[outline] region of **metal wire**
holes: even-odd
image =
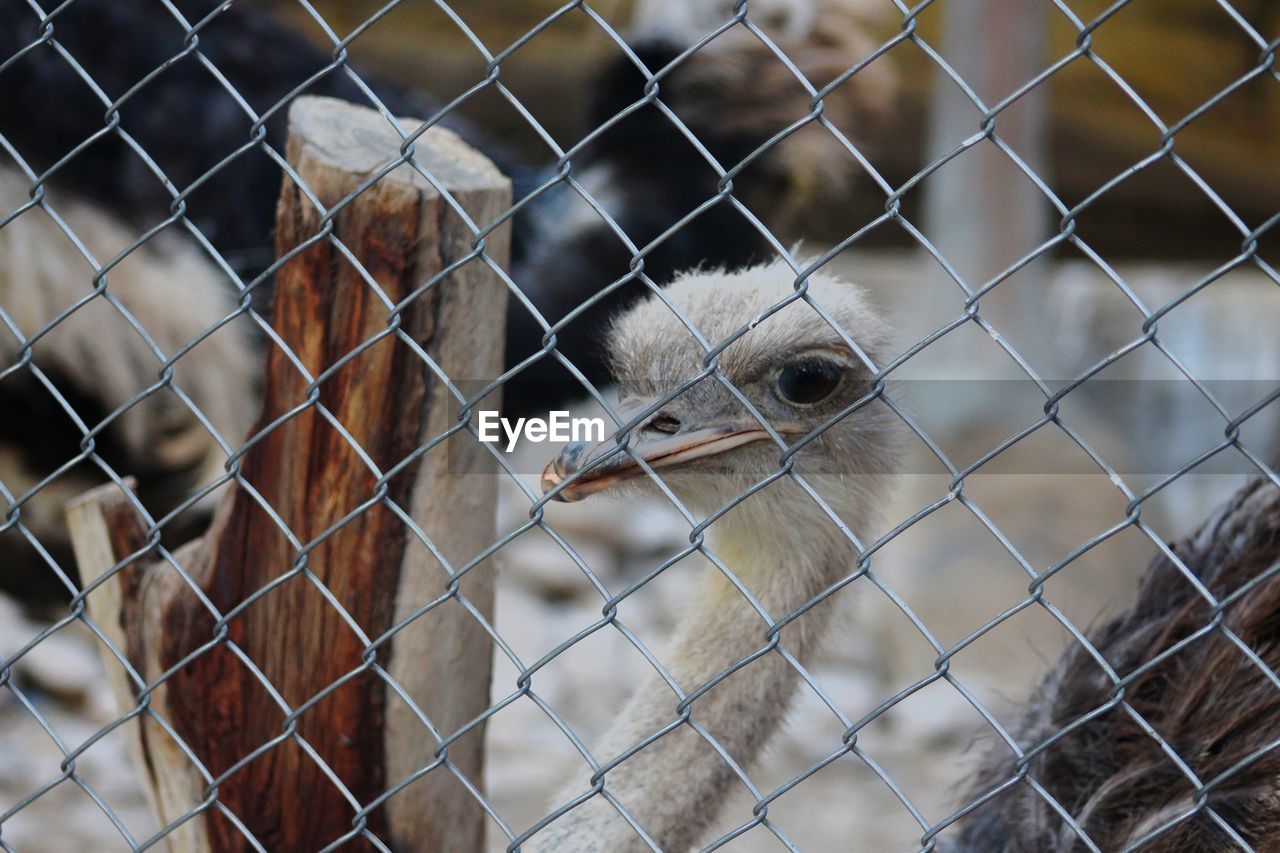
[[[13,338],[16,359],[0,367],[0,382],[21,375],[36,381],[82,435],[77,453],[24,491],[0,482],[5,511],[0,531],[19,535],[71,595],[67,613],[0,662],[0,686],[33,718],[64,757],[27,796],[0,806],[0,848],[6,822],[57,787],[75,785],[94,803],[130,850],[149,850],[203,811],[219,811],[255,850],[265,847],[219,798],[219,788],[245,766],[289,741],[304,751],[354,811],[350,831],[326,849],[360,837],[381,850],[389,847],[371,831],[368,816],[409,785],[430,773],[453,775],[513,848],[588,798],[604,797],[650,846],[654,842],[607,786],[610,771],[648,745],[684,727],[706,742],[755,803],[750,817],[707,844],[713,850],[760,826],[791,850],[796,846],[769,814],[769,805],[841,758],[851,756],[877,778],[919,828],[919,849],[934,850],[943,831],[1013,785],[1028,785],[1088,849],[1099,849],[1067,807],[1057,801],[1031,772],[1032,759],[1098,715],[1114,711],[1128,715],[1194,788],[1194,807],[1151,830],[1135,847],[1202,813],[1244,850],[1250,846],[1207,799],[1223,778],[1203,779],[1130,704],[1125,688],[1187,644],[1212,631],[1225,636],[1280,690],[1280,678],[1223,623],[1223,610],[1279,571],[1279,566],[1223,599],[1214,596],[1142,516],[1143,506],[1170,484],[1220,453],[1237,453],[1278,486],[1280,479],[1242,439],[1242,426],[1280,396],[1280,388],[1239,412],[1220,401],[1161,337],[1160,323],[1181,305],[1233,270],[1249,267],[1280,285],[1278,272],[1259,254],[1259,239],[1280,221],[1280,213],[1252,229],[1177,150],[1174,139],[1216,105],[1254,80],[1279,77],[1275,44],[1257,31],[1225,0],[1215,0],[1259,53],[1256,63],[1179,120],[1167,124],[1092,46],[1095,30],[1130,3],[1122,0],[1088,21],[1061,0],[1050,3],[1078,34],[1074,49],[995,103],[988,103],[921,33],[917,22],[933,0],[912,7],[895,0],[900,31],[825,85],[815,86],[737,0],[724,20],[661,67],[648,67],[618,31],[585,0],[564,4],[502,50],[492,52],[449,2],[433,3],[485,63],[480,79],[414,128],[403,125],[348,63],[348,48],[402,2],[390,1],[342,38],[308,0],[297,4],[331,44],[331,61],[266,110],[255,111],[201,48],[201,33],[231,6],[230,2],[191,22],[168,0],[162,8],[185,33],[180,50],[114,100],[58,40],[58,22],[75,0],[50,7],[26,0],[40,36],[12,57],[0,57],[0,73],[33,50],[55,51],[102,103],[102,126],[40,172],[1,134],[0,149],[26,181],[30,201],[0,219],[0,228],[26,217],[44,217],[61,232],[89,270],[83,295],[35,331],[24,331],[0,303],[0,333]],[[704,519],[687,509],[646,461],[633,456],[689,527],[688,545],[621,590],[612,590],[545,518],[546,496],[532,491],[496,447],[485,445],[528,502],[528,519],[463,564],[453,565],[388,490],[389,479],[456,434],[479,436],[474,409],[489,392],[542,358],[558,360],[612,416],[625,454],[630,428],[699,381],[715,381],[758,420],[780,451],[777,470]],[[728,204],[753,227],[793,272],[794,292],[756,317],[753,324],[802,301],[833,329],[874,375],[868,394],[800,441],[788,443],[722,371],[718,356],[752,326],[720,340],[708,340],[645,270],[645,259],[705,210]],[[1158,164],[1173,165],[1222,213],[1241,237],[1239,253],[1162,306],[1150,306],[1076,229],[1081,214],[1120,183]],[[1045,583],[1071,564],[1128,529],[1146,536],[1196,590],[1214,614],[1201,631],[1123,676],[1049,597]],[[1063,400],[1123,357],[1140,349],[1159,352],[1222,418],[1222,439],[1142,491],[1134,489],[1061,413]],[[1152,152],[1072,206],[1000,136],[1003,114],[1065,69],[1083,64],[1100,71],[1143,115],[1160,137]],[[1018,272],[1064,244],[1079,250],[1142,316],[1140,334],[1055,388],[983,313],[979,302]],[[1044,569],[1025,556],[965,489],[968,476],[1041,430],[1057,431],[1083,452],[1127,502],[1124,518]],[[957,654],[1029,608],[1043,611],[1086,651],[1111,685],[1109,699],[1042,743],[1022,744],[951,668]],[[903,198],[926,178],[976,147],[1000,152],[1058,214],[1057,232],[986,281],[969,281],[903,212]],[[966,466],[955,463],[909,412],[885,380],[933,343],[969,325],[996,345],[1043,396],[1043,414]],[[793,462],[797,452],[834,423],[873,403],[886,405],[949,474],[946,492],[873,541],[861,541]],[[976,131],[896,187],[824,112],[825,98],[886,53],[910,45],[972,103]],[[887,544],[954,503],[979,523],[1027,576],[1025,596],[956,642],[942,642],[876,567],[876,556]],[[898,227],[957,288],[954,317],[886,364],[877,364],[809,291],[809,279],[872,230]],[[1014,771],[995,788],[939,819],[929,819],[908,790],[858,742],[865,729],[908,698],[941,681],[959,693],[1009,751]],[[791,613],[771,613],[713,550],[704,534],[711,524],[759,490],[784,477],[800,488],[858,552],[847,574]],[[806,127],[831,135],[884,196],[884,213],[815,259],[801,261],[735,193],[735,180],[754,162]],[[626,418],[557,348],[557,333],[615,291],[636,281],[669,307],[704,349],[703,369],[641,414]],[[853,720],[786,646],[782,630],[853,583],[878,591],[935,653],[931,670]],[[663,99],[663,81],[693,55],[730,32],[756,39],[809,95],[811,108],[738,162],[721,162]],[[830,712],[844,733],[827,754],[774,788],[762,787],[690,713],[696,699],[757,659],[778,655]],[[719,178],[715,192],[648,243],[636,243],[572,171],[575,156],[635,111],[651,107],[660,111]],[[760,647],[705,683],[685,690],[620,615],[620,604],[687,557],[705,557],[760,617]],[[555,188],[567,188],[596,214],[630,255],[629,270],[559,320],[545,319],[486,248],[489,235]],[[586,18],[644,77],[643,95],[569,146],[561,146],[503,81],[502,66],[524,45],[570,14]],[[544,330],[540,350],[477,392],[468,393],[402,328],[404,311],[445,277],[468,263],[486,266]],[[557,709],[535,690],[539,670],[595,633],[614,631],[639,652],[671,689],[672,722],[620,755],[596,755]],[[406,164],[431,185],[471,234],[471,251],[397,301],[388,296],[334,232],[334,221],[351,202],[390,172]],[[483,92],[497,95],[546,146],[554,163],[544,182],[490,222],[476,222],[441,182],[413,156],[422,133]],[[346,364],[386,338],[407,346],[451,394],[461,413],[454,425],[384,471],[321,402],[320,388]],[[555,541],[600,597],[600,617],[533,661],[525,660],[462,590],[461,578],[535,528]],[[513,825],[449,757],[450,746],[516,701],[534,702],[589,766],[591,783],[578,797],[527,826]],[[325,207],[266,136],[266,122],[327,75],[346,75],[402,139],[398,154],[332,207]],[[434,745],[434,759],[368,802],[358,800],[299,732],[298,718],[346,683],[364,674],[380,679],[409,707]],[[317,243],[327,243],[359,276],[386,309],[385,328],[313,377],[249,298],[289,260]],[[311,553],[375,506],[391,511],[442,566],[435,596],[379,636],[367,635],[309,566]],[[391,676],[379,655],[394,636],[448,601],[463,607],[519,675],[481,714],[456,729],[441,728]],[[375,480],[373,491],[331,527],[308,539],[297,535],[241,474],[241,459],[271,433],[310,410],[340,433]],[[248,281],[244,280],[189,216],[188,197],[239,159],[256,152],[271,159],[318,213],[321,229]],[[287,570],[225,612],[215,607],[159,534],[177,515],[226,483],[250,494],[287,540],[295,556]],[[300,578],[316,590],[363,645],[362,663],[301,703],[290,704],[229,634],[229,622],[282,585]],[[121,123],[121,108],[183,58],[202,64],[251,123],[243,143],[187,186],[179,188]],[[305,400],[241,443],[225,438],[176,377],[175,368],[200,343],[234,321],[251,322],[291,363],[305,382]],[[215,776],[151,702],[152,694],[176,672],[217,647],[234,654],[281,711],[279,733]],[[172,393],[226,453],[225,474],[157,519],[99,453],[100,436],[129,412],[161,392]],[[214,620],[208,639],[149,683],[90,617],[85,598],[123,566],[142,558],[163,560]],[[76,767],[79,757],[113,731],[143,717],[159,726],[204,782],[200,806],[146,838],[137,838]],[[24,521],[24,509],[75,467],[88,464],[125,492],[148,527],[145,546],[83,590]],[[168,231],[196,244],[239,291],[235,309],[177,349],[167,349],[107,286],[119,265]],[[59,212],[45,188],[71,162],[107,136],[123,142],[172,199],[169,214],[108,259],[96,257]],[[130,676],[137,705],[77,744],[66,741],[13,675],[32,649],[75,622],[91,631]],[[95,303],[110,306],[155,359],[153,379],[96,423],[87,422],[37,358],[35,344]]]

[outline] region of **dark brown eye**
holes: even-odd
[[[813,405],[829,397],[839,384],[844,368],[832,362],[818,359],[807,359],[790,364],[782,370],[778,382],[778,394],[786,402],[798,405]]]

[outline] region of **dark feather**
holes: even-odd
[[[42,173],[106,126],[106,110],[96,92],[50,41],[42,42],[38,18],[25,0],[0,0],[0,63],[27,50],[0,74],[0,130],[32,168]],[[252,140],[252,122],[224,85],[190,52],[126,97],[119,107],[120,127],[134,138],[180,191]],[[123,97],[142,80],[184,52],[185,33],[176,19],[159,3],[110,0],[74,0],[51,19],[52,37],[111,100]],[[333,63],[329,56],[265,13],[236,5],[219,12],[199,33],[198,49],[254,111],[263,114]],[[189,197],[189,215],[218,250],[250,276],[270,262],[275,203],[281,180],[280,167],[256,147],[237,155]],[[106,133],[80,151],[49,177],[54,185],[97,202],[135,224],[151,225],[168,215],[173,198],[143,160],[116,133]],[[428,117],[439,108],[422,92],[368,76],[371,87],[394,114]],[[332,69],[306,87],[305,92],[370,103],[342,67]],[[508,168],[511,155],[475,129],[452,116],[445,122]],[[175,4],[193,25],[219,6],[214,0],[179,0]],[[280,109],[266,124],[266,144],[283,152],[286,110]]]
[[[1155,559],[1128,610],[1088,634],[1090,642],[1126,682],[1122,697],[1202,782],[1200,791],[1125,708],[1114,702],[1115,684],[1080,644],[1071,647],[1052,670],[1012,733],[1024,750],[1034,749],[1073,725],[1077,726],[1031,760],[1027,773],[1061,806],[1099,849],[1120,850],[1151,834],[1143,850],[1220,851],[1239,847],[1214,814],[1256,850],[1280,850],[1280,749],[1280,689],[1275,672],[1280,668],[1280,491],[1269,479],[1257,478],[1244,487],[1193,536],[1171,548],[1181,562],[1222,606],[1219,615],[1166,555]],[[961,823],[960,849],[974,851],[1085,850],[1082,840],[1026,779],[1002,791]],[[1003,745],[990,753],[964,802],[973,802],[1015,777],[1014,760]]]

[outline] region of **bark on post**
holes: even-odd
[[[447,592],[447,572],[386,501],[405,510],[452,566],[464,564],[493,541],[496,479],[491,457],[466,432],[447,440],[380,484],[349,439],[385,473],[454,422],[449,392],[408,344],[387,332],[390,309],[332,242],[321,238],[279,269],[272,327],[313,378],[339,364],[314,390],[283,349],[268,343],[263,410],[253,434],[267,430],[242,459],[241,473],[253,491],[235,485],[222,496],[210,530],[179,557],[214,607],[224,615],[271,585],[227,622],[225,640],[184,663],[152,696],[151,709],[168,721],[216,779],[268,743],[272,745],[219,782],[216,798],[268,849],[317,850],[352,830],[355,810],[306,749],[315,751],[356,801],[367,804],[435,761],[436,742],[413,709],[378,671],[392,677],[444,737],[456,731],[488,706],[491,644],[474,617],[454,598],[439,604],[376,648],[376,666],[367,666],[366,643],[334,604],[372,641]],[[350,201],[333,221],[333,231],[393,304],[399,304],[442,269],[473,251],[471,233],[427,180],[403,164]],[[218,636],[213,616],[169,565],[126,566],[90,596],[91,615],[110,630],[138,672],[151,681]],[[497,277],[478,260],[462,265],[400,310],[398,325],[455,381],[491,378],[501,373],[505,289]],[[320,203],[330,209],[394,157],[401,141],[378,113],[330,99],[300,98],[291,109],[287,160]],[[476,850],[483,845],[484,814],[449,768],[440,764],[367,814],[367,828],[395,849]],[[490,163],[445,129],[432,129],[416,141],[417,159],[481,225],[510,205],[510,183]],[[86,584],[142,545],[144,531],[117,488],[86,495],[68,513]],[[200,805],[207,784],[159,725],[143,716],[135,725],[144,781],[165,824]],[[323,230],[324,223],[307,195],[286,177],[277,214],[277,250],[286,253]],[[240,850],[250,846],[218,808],[208,808],[174,836],[179,849]],[[449,745],[447,761],[481,789],[483,725]],[[492,575],[483,563],[464,575],[457,591],[483,614],[492,611]],[[108,658],[125,711],[136,706],[135,691],[113,658]],[[504,228],[486,237],[486,254],[504,264],[508,246]],[[254,672],[257,668],[291,710],[307,706],[293,725]]]

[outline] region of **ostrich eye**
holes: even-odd
[[[778,380],[778,393],[785,402],[798,405],[813,405],[827,398],[834,392],[840,381],[843,371],[840,366],[829,361],[814,359],[806,359],[789,365],[782,370]]]

